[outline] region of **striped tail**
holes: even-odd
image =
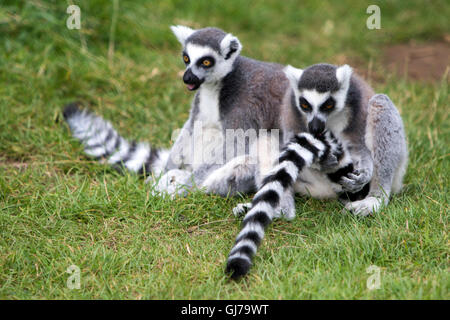
[[[242,228],[229,255],[227,262],[226,272],[230,273],[232,278],[236,279],[248,273],[252,263],[252,259],[256,252],[259,245],[264,237],[265,229],[271,222],[275,212],[280,209],[280,204],[283,194],[294,185],[301,170],[326,156],[334,146],[332,144],[336,141],[328,131],[323,137],[316,138],[308,133],[302,133],[295,136],[292,140],[281,152],[278,163],[264,179],[261,187],[252,200],[252,207],[245,217],[242,224]],[[326,141],[325,139],[331,139],[331,146],[330,140]]]
[[[151,173],[158,175],[162,172],[167,160],[169,151],[153,148],[149,144],[141,142],[137,143],[128,141],[119,135],[109,122],[84,109],[80,109],[78,103],[72,103],[65,106],[63,113],[65,119],[69,126],[73,136],[81,141],[84,146],[84,150],[87,155],[109,164],[118,169],[125,169],[141,175],[147,175]]]

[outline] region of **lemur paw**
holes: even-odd
[[[286,208],[281,209],[281,212],[284,218],[289,221],[294,219],[296,215],[295,208],[296,207]]]
[[[352,202],[348,202],[345,206],[345,210],[346,209],[350,211],[355,215],[358,216],[368,216],[368,215],[376,213],[380,209],[383,202],[382,199],[374,197],[368,197],[362,200]]]
[[[234,215],[237,217],[243,216],[245,214],[252,208],[252,204],[250,203],[239,203],[237,206],[232,209]]]
[[[333,154],[329,154],[326,158],[320,161],[320,167],[321,171],[325,172],[334,171],[339,164],[339,161],[337,156]]]
[[[351,174],[350,172],[348,175],[341,178],[340,183],[342,186],[344,191],[354,193],[360,191],[366,184],[370,182],[372,176],[371,172],[367,169],[362,169],[358,170],[354,170]]]
[[[290,220],[294,219],[296,214],[295,207],[295,203],[293,199],[294,198],[287,199],[285,198],[281,205],[281,217],[282,215],[285,219],[290,221]]]
[[[152,195],[155,196],[157,195],[162,196],[169,196],[173,199],[177,195],[186,196],[188,192],[187,190],[190,186],[192,174],[191,172],[185,170],[173,169],[164,174],[160,179],[156,181],[155,185],[153,186]],[[149,178],[147,181],[148,182],[154,181]]]

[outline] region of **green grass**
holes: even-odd
[[[82,27],[80,31],[66,29],[66,3],[59,1],[1,1],[0,14],[0,299],[98,298],[103,299],[248,299],[450,299],[448,219],[449,205],[449,98],[448,77],[434,83],[416,82],[387,73],[381,62],[383,46],[413,40],[421,42],[440,38],[450,30],[450,7],[446,1],[344,1],[324,3],[315,1],[272,0],[243,4],[241,0],[210,1],[120,1],[116,29],[111,32],[112,1],[73,1],[81,7]],[[172,129],[180,128],[187,118],[192,95],[185,90],[179,74],[183,67],[178,44],[168,26],[186,23],[193,27],[218,26],[238,36],[244,46],[243,55],[301,67],[321,61],[337,63],[345,59],[358,61],[383,75],[383,80],[374,84],[376,91],[387,93],[401,110],[409,139],[410,161],[403,192],[393,197],[391,204],[375,217],[361,219],[342,213],[339,202],[297,198],[297,218],[293,222],[277,221],[269,228],[250,275],[239,282],[230,281],[224,274],[225,259],[241,224],[233,216],[230,209],[243,199],[209,196],[198,193],[173,201],[153,197],[144,181],[132,175],[121,175],[86,158],[80,145],[72,139],[61,117],[61,107],[68,102],[79,99],[98,113],[111,120],[124,136],[148,141],[159,146],[169,146]],[[374,2],[381,6],[382,30],[366,29],[366,7]],[[371,264],[381,268],[381,288],[373,291],[366,289],[367,269]],[[67,268],[73,263],[81,268],[81,289],[66,288]],[[326,34],[321,31],[328,19],[334,27]],[[115,51],[108,58],[108,49],[113,43]]]

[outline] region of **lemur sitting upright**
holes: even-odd
[[[292,90],[285,101],[286,111],[292,111],[283,113],[293,123],[298,123],[298,133],[281,153],[278,164],[263,181],[261,189],[257,192],[251,204],[238,206],[234,212],[239,213],[246,209],[250,209],[243,220],[243,226],[230,253],[227,263],[227,271],[236,278],[246,274],[251,266],[251,260],[264,235],[264,229],[274,217],[284,214],[289,220],[295,216],[293,191],[320,198],[329,197],[340,197],[346,204],[346,208],[360,215],[367,215],[378,210],[382,204],[387,205],[391,191],[396,192],[400,191],[407,164],[408,152],[402,120],[395,106],[386,95],[373,95],[372,89],[361,79],[352,73],[352,69],[346,65],[339,67],[326,64],[317,64],[302,70],[289,66],[284,70],[291,82]],[[347,155],[345,161],[339,161],[325,169],[321,167],[314,167],[314,161],[327,155],[330,150],[334,153]],[[332,137],[336,137],[340,144],[335,143]]]
[[[387,205],[391,192],[397,193],[401,190],[403,178],[407,168],[408,154],[406,138],[402,119],[393,102],[385,94],[375,94],[372,88],[347,65],[339,67],[327,64],[317,64],[303,70],[288,66],[285,70],[293,88],[292,97],[300,117],[310,133],[319,134],[326,130],[331,132],[342,144],[344,150],[348,152],[354,167],[352,172],[337,180],[323,172],[308,168],[302,172],[296,186],[296,192],[320,198],[332,198],[338,195],[335,182],[342,186],[343,191],[352,193],[363,191],[358,198],[343,199],[347,208],[356,214],[365,215],[378,211],[382,204]]]
[[[281,65],[253,60],[240,55],[242,45],[235,36],[215,28],[207,28],[196,30],[182,26],[172,26],[172,30],[183,47],[182,59],[186,66],[183,80],[189,90],[197,90],[193,100],[189,118],[184,125],[172,148],[168,150],[156,149],[145,143],[132,143],[121,137],[112,127],[110,123],[86,110],[80,109],[77,104],[71,104],[66,107],[64,114],[74,136],[83,142],[87,154],[103,160],[114,166],[122,166],[131,171],[141,173],[151,173],[155,176],[163,175],[155,187],[157,191],[173,194],[184,191],[179,186],[191,186],[193,183],[207,192],[224,196],[240,192],[244,193],[254,191],[256,186],[261,180],[261,176],[270,170],[274,158],[279,152],[279,146],[274,135],[261,133],[261,129],[269,130],[282,128],[280,116],[283,98],[289,87],[289,82]],[[226,137],[230,133],[242,133],[241,142],[237,142],[236,136]],[[255,134],[255,140],[245,135],[252,130]],[[267,145],[274,150],[263,150]],[[281,130],[280,135],[286,134]]]

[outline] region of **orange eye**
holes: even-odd
[[[207,67],[209,67],[211,65],[211,61],[209,60],[204,60],[202,64]]]
[[[324,108],[328,109],[332,109],[333,107],[333,105],[329,104],[331,105],[328,105]]]
[[[185,55],[183,57],[184,62],[187,63],[189,62],[189,57]]]
[[[301,107],[304,109],[309,109],[309,106],[305,104],[301,104]]]

